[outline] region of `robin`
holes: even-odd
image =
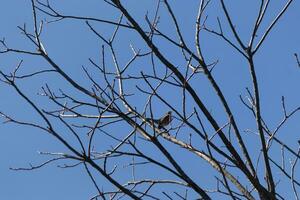
[[[164,116],[158,119],[151,119],[147,118],[147,120],[152,121],[158,125],[158,129],[160,129],[166,126],[171,122],[172,118],[171,114],[173,113],[170,111],[168,111]]]

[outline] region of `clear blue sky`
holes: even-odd
[[[23,199],[32,200],[72,199],[76,200],[87,199],[97,193],[86,173],[82,167],[67,169],[58,168],[53,164],[34,171],[11,171],[8,167],[28,167],[29,163],[38,164],[44,161],[49,157],[39,155],[37,151],[54,152],[63,152],[65,148],[50,136],[36,129],[8,124],[0,124],[0,150],[1,154],[0,177],[0,199],[15,200]],[[274,28],[255,58],[261,92],[262,114],[272,130],[282,120],[281,96],[286,96],[287,111],[300,105],[300,96],[298,90],[300,83],[300,70],[297,66],[293,53],[300,53],[299,1],[295,1]],[[66,20],[45,25],[42,36],[43,42],[48,53],[56,62],[64,66],[65,71],[72,77],[84,86],[90,86],[82,74],[81,65],[88,66],[88,58],[99,59],[100,48],[102,44],[88,29],[84,21]],[[255,121],[239,100],[239,95],[247,96],[246,87],[252,88],[247,64],[239,54],[217,37],[204,33],[202,38],[204,53],[208,62],[220,60],[213,74],[233,109],[233,113],[240,116],[237,120],[242,130],[255,130]],[[4,0],[1,5],[0,20],[0,38],[5,37],[9,46],[22,49],[34,49],[17,28],[25,23],[29,31],[33,31],[32,13],[30,1]],[[99,1],[93,0],[89,1],[69,0],[53,4],[60,11],[65,14],[96,17],[115,21],[119,15],[113,9]],[[17,95],[15,91],[1,82],[0,87],[0,110],[19,119],[38,122],[42,121],[25,102]],[[228,1],[227,6],[230,10],[233,21],[244,42],[248,41],[260,1],[235,2]],[[177,0],[171,3],[187,42],[192,47],[194,40],[194,27],[198,1],[181,1]],[[20,86],[22,90],[43,108],[47,107],[47,100],[36,95],[47,82],[51,88],[62,88],[68,91],[68,87],[62,79],[50,76],[38,76],[29,80],[20,81]],[[24,59],[24,65],[20,72],[25,74],[41,69],[50,68],[45,62],[31,56],[9,54],[0,56],[0,69],[7,73],[12,71],[20,59]],[[204,78],[192,82],[200,86],[196,90],[202,94],[205,102],[212,113],[221,122],[225,123],[226,116],[217,114],[223,110]],[[146,11],[152,17],[156,3],[152,0],[132,0],[126,2],[125,7],[145,26],[144,18]],[[300,136],[298,132],[300,126],[298,114],[281,131],[277,136],[296,150]],[[132,56],[128,47],[131,42],[140,47],[144,46],[132,31],[123,31],[119,40],[118,49],[119,59],[124,63]],[[232,38],[224,16],[220,9],[220,1],[212,1],[207,11],[208,16],[207,25],[217,30],[217,16],[221,19],[225,34]],[[266,28],[283,6],[283,3],[272,2],[262,27]],[[177,64],[183,64],[178,55],[181,55],[169,45],[161,43],[160,47],[167,57]],[[159,28],[166,33],[175,35],[167,14],[162,10]],[[257,154],[260,147],[257,136],[245,133],[245,137],[252,154]],[[208,181],[211,186],[215,183],[212,176],[205,176],[213,171],[207,164],[200,164],[204,179],[198,177],[201,183]],[[110,25],[93,23],[101,33],[108,37],[114,28]],[[180,150],[176,155],[181,161],[188,163],[186,171],[192,170],[193,160],[184,159],[186,154]],[[279,191],[290,191],[290,183],[282,181],[278,187]],[[164,113],[168,108],[160,104],[154,108],[158,116]],[[180,100],[170,90],[166,90],[170,99],[178,99],[178,104],[174,100],[174,105],[180,106]],[[283,192],[287,199],[293,198],[293,194],[289,192]],[[273,151],[273,156],[279,160],[279,152]],[[135,103],[139,105],[146,100],[141,98]],[[40,19],[50,19],[38,13]],[[199,171],[190,171],[191,174],[197,175]],[[264,30],[259,30],[258,34],[259,38]],[[103,179],[99,178],[100,186]],[[121,129],[116,126],[116,132]],[[279,176],[275,181],[281,181]]]

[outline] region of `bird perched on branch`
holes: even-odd
[[[145,120],[151,121],[157,124],[158,125],[158,129],[160,129],[168,125],[168,123],[169,125],[172,119],[172,114],[171,116],[172,112],[170,111],[168,111],[165,115],[158,119],[152,119],[148,118]]]

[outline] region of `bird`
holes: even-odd
[[[171,122],[172,118],[172,112],[170,111],[168,111],[164,116],[160,118],[157,124],[158,124],[158,128],[160,129],[166,126]]]
[[[172,112],[170,111],[168,111],[165,115],[158,119],[153,119],[147,118],[148,121],[151,121],[157,124],[158,125],[158,129],[161,129],[169,124],[170,124],[170,123],[172,120]]]

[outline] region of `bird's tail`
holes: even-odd
[[[148,118],[146,118],[146,121],[158,124],[160,120],[156,119]]]

